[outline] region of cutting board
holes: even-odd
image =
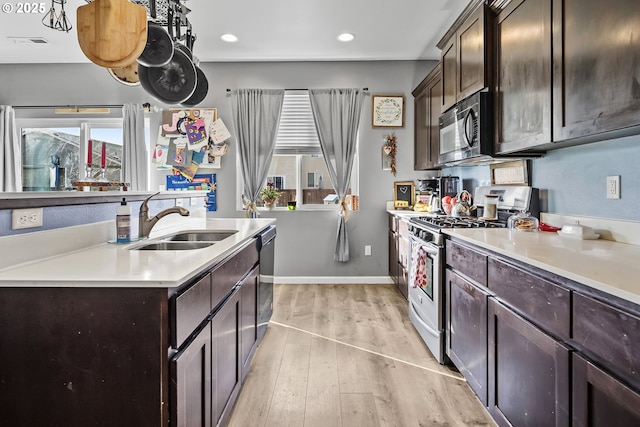
[[[77,32],[79,45],[87,58],[98,65],[108,68],[117,68],[127,66],[137,59],[145,48],[147,37],[147,12],[144,6],[134,4],[127,0],[95,0],[91,3],[78,7],[77,12]]]

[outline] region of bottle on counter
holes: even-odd
[[[123,198],[120,206],[118,206],[116,216],[116,242],[120,243],[129,242],[131,241],[131,211],[130,206],[127,205],[125,197]]]

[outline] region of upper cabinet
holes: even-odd
[[[495,104],[495,151],[499,154],[551,149],[627,135],[640,133],[640,38],[637,33],[640,26],[640,10],[636,0],[615,0],[604,2],[594,0],[493,0],[489,6],[496,16],[494,28],[495,50],[494,94]]]
[[[441,49],[442,79],[442,111],[447,110],[457,102],[482,89],[489,86],[489,72],[491,60],[490,18],[483,1],[473,0],[440,42],[437,46]]]
[[[441,71],[440,62],[416,88],[413,92],[415,106],[414,111],[415,115],[414,126],[414,170],[438,169],[439,165],[438,161],[439,151],[439,117],[441,113],[442,88]]]
[[[495,27],[495,60],[496,64],[494,79],[495,149],[497,153],[507,153],[536,147],[551,141],[551,0],[517,0],[510,3],[502,10],[498,10]]]
[[[610,131],[627,129],[627,133],[638,133],[640,129],[628,129],[640,124],[640,8],[637,0],[553,0],[553,136],[555,141],[591,136],[598,140],[597,134]]]

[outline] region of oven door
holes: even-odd
[[[433,244],[426,243],[412,236],[411,241],[411,252],[409,282],[409,317],[422,338],[439,363],[445,363],[444,348],[444,338],[443,327],[444,323],[443,314],[444,306],[441,293],[442,275],[442,257],[443,249]]]

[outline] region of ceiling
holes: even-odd
[[[273,0],[228,0],[224,2],[213,0],[187,0],[182,2],[191,10],[187,17],[197,38],[194,47],[194,54],[201,62],[242,61],[314,61],[439,59],[440,52],[435,45],[469,2],[469,0]],[[11,2],[3,4],[3,19],[0,28],[0,63],[88,63],[77,42],[76,23],[76,8],[87,3],[83,0],[67,0],[63,7],[73,28],[68,32],[58,31],[47,27],[42,23],[48,21],[50,2],[42,3],[46,9],[45,13],[17,13],[16,6],[24,3]],[[47,43],[17,43],[8,37],[44,38]],[[335,38],[342,32],[354,33],[356,39],[348,43],[340,42]],[[234,33],[240,40],[235,43],[225,43],[219,39],[222,33]],[[8,3],[15,9],[8,13],[4,9]],[[56,12],[60,11],[60,0],[55,0]]]

